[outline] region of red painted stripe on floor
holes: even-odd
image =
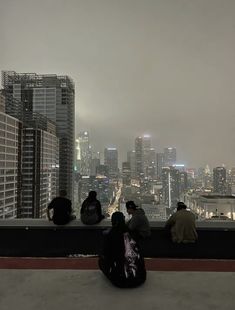
[[[0,269],[66,269],[70,270],[74,269],[83,270],[94,270],[98,269],[98,261],[96,257],[94,258],[22,258],[2,257],[0,260]],[[152,258],[145,260],[147,270],[154,271],[196,271],[231,272],[235,272],[235,260],[203,260],[193,259],[194,260],[187,259],[176,259]]]

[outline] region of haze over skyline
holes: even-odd
[[[105,146],[114,146],[118,148],[122,161],[126,160],[126,151],[134,148],[134,139],[141,134],[151,134],[156,152],[161,152],[165,146],[177,147],[178,161],[190,167],[204,166],[208,163],[212,167],[224,164],[235,167],[235,143],[233,137],[235,126],[235,84],[235,0],[229,0],[124,0],[88,0],[84,1],[74,0],[52,0],[48,1],[22,0],[0,0],[0,70],[13,70],[17,72],[35,72],[39,74],[55,73],[68,75],[74,80],[76,88],[76,118],[77,132],[84,130],[89,131],[92,145],[99,151],[103,151]]]

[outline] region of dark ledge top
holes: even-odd
[[[91,229],[105,229],[111,227],[111,223],[110,220],[104,220],[100,223],[95,225],[85,225],[79,220],[73,220],[68,224],[59,226],[54,224],[45,219],[14,219],[10,220],[0,220],[0,229],[14,229],[18,228],[27,229],[55,229],[53,230],[62,229],[80,229],[84,230]],[[235,221],[219,220],[215,221],[207,220],[202,221],[197,221],[196,226],[198,230],[225,230],[223,231],[231,230],[235,230]],[[150,221],[151,229],[156,230],[162,230],[165,225],[165,221]]]

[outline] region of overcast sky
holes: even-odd
[[[224,164],[230,167],[235,165],[235,0],[42,0],[0,0],[0,70],[13,70],[19,72],[35,72],[41,74],[52,73],[69,75],[76,83],[76,122],[77,130],[89,130],[92,144],[101,152],[105,146],[117,146],[122,160],[126,160],[126,150],[133,149],[135,137],[142,134],[151,134],[154,148],[160,153],[165,146],[173,146],[177,148],[178,163],[184,163],[189,167],[204,166],[208,163],[212,166]]]

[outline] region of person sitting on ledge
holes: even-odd
[[[136,206],[134,202],[133,201],[130,201],[126,202],[126,209],[128,214],[132,216],[130,220],[127,223],[127,225],[131,235],[137,242],[150,236],[151,234],[149,222],[147,218],[143,209]]]
[[[195,243],[198,238],[197,231],[196,233],[195,219],[195,215],[191,212],[186,210],[187,206],[182,202],[178,202],[177,205],[177,212],[176,212],[170,217],[166,223],[165,228],[171,231],[171,237],[173,242],[176,243]]]
[[[82,205],[80,213],[80,217],[83,224],[91,225],[99,223],[101,220],[105,218],[103,214],[102,216],[102,211],[100,201],[96,199],[97,195],[96,191],[90,191],[87,198],[86,198],[82,204]]]
[[[66,198],[67,194],[66,190],[60,190],[59,197],[56,197],[52,200],[48,206],[47,210],[47,214],[49,221],[53,221],[54,224],[59,225],[64,225],[68,223],[72,220],[76,218],[76,216],[72,214],[72,204],[70,199]],[[51,213],[50,210],[52,210],[53,208],[53,214],[51,217]]]
[[[125,223],[125,218],[122,212],[113,212],[111,219],[112,227],[104,236],[104,244],[102,253],[99,257],[99,265],[100,269],[104,274],[111,282],[114,285],[121,288],[130,288],[136,287],[140,285],[145,282],[146,278],[146,272],[144,259],[140,252],[139,246],[130,235],[127,227]]]

